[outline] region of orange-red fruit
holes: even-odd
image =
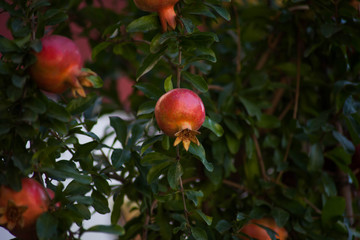
[[[277,226],[274,220],[270,218],[261,218],[263,219],[249,221],[251,222],[247,224],[240,230],[240,232],[244,233],[250,237],[255,239],[262,240],[271,240],[270,236],[268,235],[266,230],[263,228],[255,224],[258,224],[269,228],[276,232],[278,234],[277,238],[280,240],[286,240],[288,235],[287,231],[284,228]],[[244,236],[240,236],[240,239],[250,239]]]
[[[199,145],[196,135],[200,133],[197,131],[202,125],[205,119],[205,109],[202,101],[198,95],[192,91],[187,89],[178,88],[170,91],[161,96],[155,107],[155,118],[160,129],[167,135],[172,137],[174,136],[178,138],[175,141],[174,145],[178,144],[182,141],[186,150],[188,149],[191,141]]]
[[[41,184],[34,180],[29,178],[24,178],[21,180],[22,188],[19,192],[17,192],[10,188],[5,186],[0,186],[0,224],[6,228],[19,239],[29,240],[36,239],[36,220],[42,213],[48,210],[49,200],[44,188]]]
[[[42,49],[39,53],[34,53],[37,59],[35,63],[30,68],[30,74],[32,78],[37,84],[39,88],[45,91],[53,93],[61,93],[70,87],[73,91],[74,95],[79,94],[77,95],[84,96],[85,94],[82,85],[87,85],[85,76],[81,71],[83,65],[83,61],[79,49],[72,40],[63,36],[55,35],[49,35],[41,39],[42,45]]]
[[[163,31],[167,31],[168,27],[168,26],[173,30],[175,29],[176,25],[176,14],[174,10],[174,5],[180,0],[134,0],[135,3],[138,8],[144,11],[153,12],[157,12],[159,16]]]

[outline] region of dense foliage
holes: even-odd
[[[157,14],[140,11],[131,0],[124,1],[124,9],[107,8],[93,0],[51,1],[42,0],[22,1],[0,1],[0,14],[11,14],[7,26],[13,38],[0,37],[0,184],[19,190],[22,176],[30,176],[55,192],[52,208],[37,219],[37,232],[39,239],[79,239],[87,231],[114,233],[121,239],[133,239],[137,236],[143,239],[241,239],[240,229],[252,219],[270,217],[287,230],[290,239],[354,239],[360,236],[358,218],[360,210],[358,174],[360,165],[360,155],[355,153],[360,140],[359,58],[360,54],[360,13],[357,1],[339,0],[286,0],[282,1],[210,0],[181,0],[176,4],[177,26],[174,31],[163,32]],[[85,65],[104,79],[104,88],[88,89],[86,98],[74,98],[69,91],[59,95],[49,95],[39,90],[27,71],[35,60],[33,53],[41,50],[41,38],[48,34],[56,34],[74,38],[74,24],[81,29],[81,36],[86,37],[92,47],[92,60]],[[173,147],[174,138],[168,137],[158,130],[154,116],[154,106],[162,94],[176,87],[188,88],[198,93],[204,103],[207,116],[198,136],[201,145],[191,144],[188,152],[181,146]],[[85,229],[82,222],[91,218],[93,211],[103,214],[111,212],[111,226],[99,225]],[[133,80],[134,88],[129,98],[130,106],[119,98],[122,86],[116,86],[124,75]],[[92,132],[99,117],[109,118],[110,125],[101,137]],[[119,225],[119,220],[129,200],[136,216]],[[91,140],[85,143],[79,142],[79,135],[85,135]],[[109,206],[108,199],[113,199],[113,206]],[[276,235],[267,229],[274,240]],[[104,142],[114,139],[110,144]]]

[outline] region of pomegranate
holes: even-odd
[[[134,0],[134,2],[138,8],[144,11],[153,12],[157,12],[159,16],[162,27],[162,28],[164,32],[168,30],[168,26],[173,30],[175,29],[176,25],[176,14],[174,10],[174,5],[180,0]]]
[[[239,231],[254,239],[263,240],[271,240],[270,236],[268,235],[266,230],[263,228],[257,225],[258,224],[269,228],[276,232],[278,234],[277,238],[280,240],[286,240],[288,234],[286,230],[277,226],[274,220],[270,218],[261,218],[263,219],[249,221],[251,222],[247,224]],[[241,234],[240,239],[250,239],[246,237],[242,235]]]
[[[82,71],[83,61],[78,48],[72,40],[63,36],[55,35],[49,35],[41,39],[42,45],[42,49],[39,53],[34,53],[37,59],[35,63],[30,68],[30,74],[32,78],[37,84],[39,88],[45,91],[53,93],[61,93],[70,87],[74,96],[78,95],[84,97],[86,96],[83,86],[92,87],[93,85],[91,81],[87,77],[96,74],[90,71]]]
[[[33,179],[28,178],[24,178],[21,180],[22,188],[18,193],[12,189],[5,186],[0,186],[0,224],[9,230],[13,234],[20,239],[30,240],[31,239],[37,239],[36,234],[36,220],[42,213],[48,210],[49,200],[44,187],[39,183]]]
[[[175,146],[182,142],[187,152],[191,141],[198,145],[200,144],[196,136],[201,133],[197,131],[201,126],[205,119],[205,109],[202,101],[198,95],[192,91],[187,89],[177,88],[165,93],[157,102],[155,108],[155,118],[160,129],[167,135],[176,138],[174,145]]]

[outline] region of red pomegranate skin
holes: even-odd
[[[246,224],[241,230],[242,233],[244,233],[250,237],[254,239],[263,240],[271,240],[270,236],[268,235],[266,230],[263,228],[255,224],[257,224],[262,225],[271,229],[277,233],[278,235],[279,240],[286,240],[288,235],[287,231],[283,228],[277,226],[274,220],[270,218],[262,218],[264,219],[253,220],[249,222],[251,223]],[[240,239],[249,239],[246,237],[241,235]]]
[[[13,229],[7,229],[18,238],[24,240],[30,240],[37,239],[36,232],[36,221],[39,216],[44,212],[48,210],[49,201],[46,193],[43,186],[34,179],[26,178],[21,179],[22,185],[22,189],[18,192],[17,192],[10,188],[5,186],[0,186],[0,209],[4,209],[8,208],[9,200],[12,201],[15,205],[17,207],[23,208],[22,217],[22,221],[16,221]],[[9,216],[5,214],[3,215],[0,214],[0,221],[4,227],[8,228],[10,220],[9,221]],[[5,219],[5,223],[3,223]]]
[[[30,68],[30,74],[37,84],[40,89],[53,93],[61,93],[71,86],[78,86],[77,78],[81,71],[83,65],[83,61],[79,49],[72,40],[63,36],[55,35],[49,35],[41,39],[42,45],[42,49],[39,53],[35,53],[37,60]]]
[[[176,14],[174,10],[174,5],[180,0],[134,0],[135,5],[140,9],[144,11],[153,12],[157,12],[159,16],[163,30],[163,31],[167,31],[168,27],[168,25],[171,29],[175,29],[176,25]]]
[[[185,129],[196,130],[200,128],[203,123],[205,119],[205,109],[202,101],[198,95],[192,91],[187,89],[178,88],[170,91],[161,96],[156,104],[155,109],[155,117],[159,127],[165,134],[172,137],[178,132]]]

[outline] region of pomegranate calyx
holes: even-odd
[[[176,146],[180,143],[182,142],[184,147],[187,152],[188,150],[191,142],[192,142],[198,145],[200,145],[200,143],[196,136],[197,135],[201,134],[200,133],[199,131],[188,129],[190,128],[186,128],[174,134],[176,138],[174,142],[174,146]]]
[[[174,30],[176,27],[176,14],[174,10],[174,6],[172,4],[171,6],[164,8],[160,9],[158,12],[163,31],[166,32],[168,29],[169,26],[170,30]]]
[[[86,95],[85,91],[83,87],[94,87],[94,86],[93,82],[88,78],[92,76],[96,76],[98,75],[94,72],[90,70],[85,70],[87,71],[82,71],[77,75],[79,76],[74,77],[69,81],[71,86],[72,95],[75,97],[79,96],[82,97],[86,97]]]
[[[24,222],[23,213],[27,210],[28,206],[17,206],[14,201],[8,199],[8,203],[6,207],[4,207],[0,208],[0,225],[5,225],[6,223],[6,227],[9,231],[13,230],[18,224],[21,228],[24,227]]]

